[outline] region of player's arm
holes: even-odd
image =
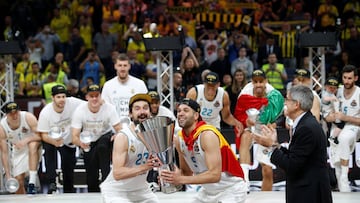
[[[1,159],[3,166],[3,167],[5,171],[6,178],[10,178],[11,173],[10,172],[8,148],[5,131],[4,130],[1,125],[0,128],[0,149]]]
[[[192,176],[193,174],[192,170],[190,168],[186,162],[180,148],[179,139],[177,136],[176,139],[174,139],[175,146],[177,151],[179,154],[179,167],[181,170],[182,175],[188,176]]]
[[[240,135],[243,131],[243,127],[244,128],[241,122],[240,122],[231,114],[230,109],[230,100],[227,92],[225,91],[224,90],[223,103],[223,108],[221,111],[222,118],[224,122],[231,126],[235,126],[237,129],[238,133],[240,133]]]
[[[195,88],[196,87],[193,87],[187,92],[186,97],[187,98],[189,98],[196,101],[197,97],[197,92]]]
[[[318,122],[320,122],[320,110],[321,110],[320,106],[320,102],[319,98],[315,97],[314,96],[313,105],[311,109],[311,113],[314,115]]]
[[[81,142],[80,139],[81,128],[77,128],[71,127],[72,143],[78,146],[83,149],[88,149],[90,144],[86,144]]]
[[[139,155],[142,159],[137,160],[135,164],[137,165],[134,167],[126,167],[128,152],[128,141],[127,136],[121,133],[118,133],[115,137],[114,142],[113,153],[112,158],[113,156],[113,176],[115,180],[120,180],[138,176],[139,175],[144,174],[153,167],[152,159],[150,159],[150,158],[146,160],[145,154]]]
[[[28,112],[26,114],[26,120],[30,128],[33,133],[33,136],[29,137],[30,138],[29,142],[36,141],[41,141],[41,137],[39,133],[37,131],[38,121],[37,119],[32,113]]]
[[[204,131],[202,134],[200,140],[201,138],[202,147],[205,153],[205,160],[208,170],[202,173],[192,176],[183,176],[179,177],[179,182],[177,183],[184,184],[197,184],[214,183],[219,181],[221,176],[222,163],[221,160],[220,143],[219,139],[217,135],[211,131]]]

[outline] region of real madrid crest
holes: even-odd
[[[194,148],[193,146],[194,152],[199,152],[199,146],[197,142],[195,143],[194,144]]]
[[[357,106],[357,102],[354,100],[353,100],[350,105],[353,107]]]
[[[220,102],[218,101],[217,100],[214,104],[214,107],[219,107],[220,106]]]
[[[130,148],[130,152],[134,153],[136,150],[135,146],[133,145],[131,145]]]

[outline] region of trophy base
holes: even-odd
[[[161,192],[165,193],[166,194],[170,194],[176,192],[177,192],[177,188],[173,185],[167,184],[163,185],[161,187]]]

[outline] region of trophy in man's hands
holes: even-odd
[[[338,100],[333,100],[332,103],[333,107],[335,112],[341,112],[341,107],[342,109],[341,105],[342,107],[342,102],[341,102]],[[339,119],[335,119],[335,123],[341,123],[341,120]]]
[[[50,138],[57,140],[59,140],[63,138],[64,136],[63,130],[59,127],[57,126],[53,126],[52,128],[51,126],[49,133],[47,134],[51,137]],[[60,147],[61,147],[64,145],[62,144]]]
[[[163,170],[175,170],[173,151],[173,138],[175,122],[168,117],[158,116],[144,121],[138,125],[139,132],[136,133],[137,137],[145,146],[148,149],[149,153],[156,154],[160,161],[161,161],[161,165],[159,169],[159,174]],[[168,183],[164,181],[160,178],[161,191],[167,194],[172,193],[178,191],[175,185]]]
[[[246,115],[247,113],[248,119],[249,119],[253,122],[256,124],[252,126],[251,125],[250,129],[252,133],[259,135],[261,135],[261,131],[260,124],[258,123],[260,111],[258,109],[254,108],[249,108],[251,109],[246,110]]]
[[[85,144],[90,144],[92,141],[94,135],[91,132],[87,131],[82,131],[80,134],[80,141]],[[84,149],[84,152],[89,152],[91,148],[90,149],[90,145],[89,147]]]

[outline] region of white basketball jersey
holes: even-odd
[[[221,119],[220,113],[223,108],[223,103],[224,89],[220,87],[217,90],[216,96],[215,97],[213,101],[208,101],[205,97],[204,90],[205,88],[203,84],[196,86],[197,92],[197,96],[196,100],[199,104],[201,108],[201,110],[200,114],[203,120],[208,124],[215,126],[216,128],[220,129],[220,125]]]
[[[18,149],[14,147],[11,143],[15,143],[25,138],[29,137],[33,135],[31,130],[26,120],[26,112],[24,111],[20,111],[20,124],[18,128],[13,130],[9,126],[7,121],[7,117],[2,118],[1,120],[1,124],[5,132],[6,137],[9,144],[9,148],[13,156],[24,153],[27,153],[28,149],[28,147],[27,146],[21,149]]]
[[[202,148],[201,143],[201,138],[202,134],[200,134],[195,142],[194,142],[192,151],[189,151],[184,141],[180,136],[179,138],[181,154],[182,153],[187,164],[193,172],[195,174],[203,173],[204,172],[208,170],[208,169],[206,165],[205,154]],[[238,182],[242,181],[242,179],[238,177],[229,175],[225,172],[221,172],[221,177],[220,181],[216,183],[202,184],[200,185],[203,187],[208,191],[213,191],[220,192],[225,190],[225,189],[234,185],[234,179],[237,183]]]
[[[111,171],[104,182],[101,185],[102,192],[103,191],[107,190],[123,192],[132,191],[136,191],[142,189],[148,188],[148,185],[146,183],[147,173],[142,174],[134,177],[120,180],[116,181],[113,175],[113,171]],[[128,128],[122,128],[121,133],[127,136],[128,140],[128,151],[126,167],[135,167],[141,165],[146,164],[149,154],[145,147],[133,134]],[[122,135],[116,135],[119,136],[124,136]]]
[[[337,97],[341,103],[341,112],[348,116],[351,116],[359,118],[360,116],[360,88],[356,86],[356,89],[351,97],[348,99],[345,98],[343,92],[344,94],[344,88],[343,86],[339,88],[337,92]]]

